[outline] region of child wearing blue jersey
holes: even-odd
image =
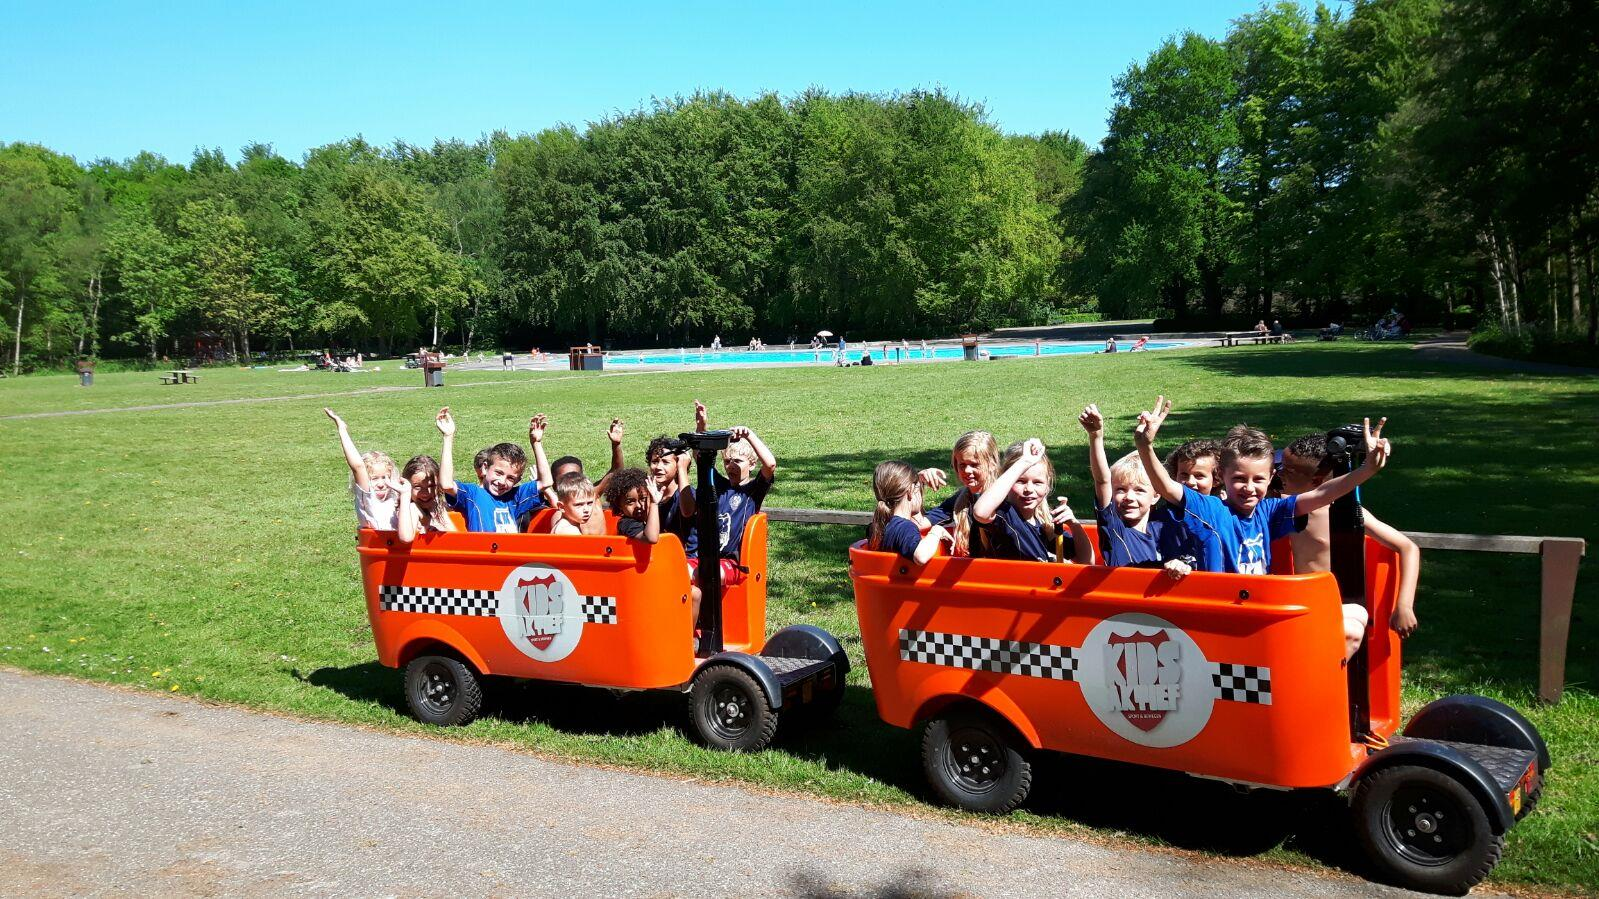
[[[445,435],[440,465],[443,476],[441,486],[453,510],[461,512],[466,521],[468,531],[513,533],[519,531],[518,520],[544,506],[538,479],[520,484],[527,462],[526,455],[520,446],[512,443],[500,443],[480,451],[473,460],[479,483],[471,484],[453,479],[453,430]],[[538,454],[542,455],[541,441],[546,423],[544,415],[532,416],[529,425],[529,439]]]
[[[1053,511],[1048,507],[1047,498],[1053,486],[1054,471],[1042,442],[1035,438],[1009,446],[1003,460],[1003,470],[973,503],[969,511],[975,528],[980,529],[982,540],[972,540],[972,556],[1047,562],[1055,559],[1060,529],[1076,520],[1064,497],[1058,497],[1059,503]],[[1086,565],[1092,558],[1092,549],[1081,527],[1074,529],[1072,560]]]
[[[1374,429],[1365,421],[1366,460],[1360,469],[1329,480],[1297,496],[1269,497],[1274,451],[1270,440],[1258,430],[1244,426],[1235,427],[1223,442],[1221,473],[1226,500],[1204,495],[1173,480],[1154,453],[1154,440],[1172,405],[1162,395],[1151,410],[1140,414],[1134,437],[1143,466],[1154,478],[1155,490],[1181,514],[1182,527],[1203,547],[1200,569],[1245,574],[1267,574],[1271,567],[1271,541],[1292,534],[1294,517],[1325,507],[1366,481],[1383,468],[1391,454],[1390,442],[1380,436],[1386,418]]]
[[[877,464],[873,477],[873,488],[877,503],[868,534],[867,548],[871,550],[896,553],[919,564],[924,564],[935,555],[939,544],[952,542],[952,537],[943,526],[929,523],[923,513],[923,494],[918,472],[905,462],[894,460]]]
[[[1079,422],[1088,435],[1090,468],[1095,494],[1095,508],[1101,559],[1107,567],[1161,567],[1172,579],[1181,579],[1191,572],[1198,559],[1182,550],[1179,530],[1168,521],[1159,520],[1150,513],[1157,499],[1154,487],[1136,453],[1127,454],[1113,465],[1108,464],[1103,435],[1103,417],[1095,404],[1089,404],[1079,416]],[[1074,536],[1081,526],[1073,523]]]

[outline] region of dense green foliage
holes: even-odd
[[[1072,267],[1071,288],[1096,297],[1106,314],[1177,316],[1232,311],[1252,317],[1296,316],[1307,323],[1354,319],[1365,323],[1391,307],[1433,321],[1470,305],[1511,333],[1534,321],[1543,330],[1580,327],[1594,341],[1594,255],[1599,223],[1599,161],[1589,129],[1596,116],[1599,6],[1553,0],[1355,0],[1345,12],[1279,3],[1237,20],[1222,41],[1189,34],[1171,39],[1118,80],[1110,130],[1066,219],[1085,250]]]
[[[1599,214],[1599,155],[1589,129],[1599,117],[1599,6],[1567,0],[1357,0],[1347,6],[1275,4],[1237,20],[1222,40],[1189,33],[1168,40],[1117,78],[1107,137],[1095,151],[1066,134],[1003,135],[976,106],[939,92],[736,97],[714,92],[666,101],[577,128],[379,149],[358,138],[314,149],[298,164],[254,143],[232,163],[218,150],[200,150],[186,167],[150,154],[87,165],[30,144],[0,145],[0,318],[12,368],[56,365],[78,355],[222,355],[330,344],[391,350],[421,343],[549,345],[566,338],[638,345],[803,337],[821,327],[858,336],[907,337],[1046,321],[1079,311],[1217,320],[1220,315],[1366,323],[1391,307],[1430,321],[1469,307],[1508,333],[1577,331],[1597,339],[1594,266]]]

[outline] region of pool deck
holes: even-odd
[[[833,367],[833,349],[816,350],[813,361],[779,361],[755,360],[747,362],[687,363],[673,361],[606,364],[606,371],[654,371],[663,370],[696,371],[755,368]],[[875,341],[864,343],[849,342],[850,352],[866,349],[871,351],[878,365],[919,365],[963,361],[957,358],[894,361],[895,349],[921,350],[921,341],[908,344]],[[981,348],[1030,348],[1036,343],[1052,346],[1069,345],[1102,348],[1103,340],[1069,340],[1034,338],[981,338]],[[514,371],[569,371],[567,354],[547,354],[542,362],[534,361],[526,352],[514,356]],[[449,359],[450,367],[455,370],[482,371],[505,370],[501,355],[483,354],[470,360]],[[707,347],[626,350],[608,354],[628,357],[711,352]],[[1102,355],[1100,352],[1046,354],[1035,356],[1029,354],[998,356],[985,361],[1016,360]],[[1160,337],[1157,342],[1179,344],[1140,352],[1156,352],[1162,349],[1192,348],[1209,342],[1191,340],[1186,336]],[[935,350],[962,347],[962,341],[957,338],[926,341],[927,348]],[[810,350],[804,345],[771,344],[765,347],[766,351],[806,353]],[[743,347],[727,347],[720,352],[731,354],[742,352]]]

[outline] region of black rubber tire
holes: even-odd
[[[1504,834],[1495,834],[1480,800],[1459,780],[1439,770],[1421,766],[1395,765],[1368,775],[1357,784],[1352,801],[1357,838],[1378,873],[1398,885],[1417,890],[1461,896],[1486,877],[1502,857]]]
[[[483,691],[480,678],[472,668],[459,660],[448,656],[427,655],[414,658],[405,668],[405,694],[411,712],[420,722],[441,726],[461,726],[469,723],[477,717],[482,707]]]
[[[693,734],[704,746],[731,752],[751,752],[767,748],[778,729],[779,717],[759,683],[749,673],[733,665],[719,664],[705,667],[694,678],[689,694],[689,711]]]
[[[966,709],[962,709],[939,715],[927,722],[923,730],[922,753],[924,772],[935,793],[945,802],[968,811],[1001,814],[1013,809],[1026,799],[1032,784],[1032,767],[1025,751],[1010,729],[992,714]]]

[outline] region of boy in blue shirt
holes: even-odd
[[[1162,520],[1150,513],[1157,499],[1154,486],[1136,453],[1125,456],[1112,465],[1108,463],[1103,436],[1103,417],[1095,404],[1089,404],[1079,416],[1079,422],[1088,434],[1090,470],[1093,482],[1100,554],[1103,564],[1109,567],[1161,567],[1173,580],[1185,577],[1197,562],[1197,554],[1186,551],[1181,531],[1171,519]],[[1081,526],[1072,521],[1074,536]]]
[[[726,476],[713,468],[710,476],[716,489],[720,563],[723,586],[731,586],[744,581],[745,569],[738,564],[743,533],[749,520],[757,514],[774,481],[778,461],[762,439],[747,427],[736,426],[729,429],[731,440],[722,453]],[[692,522],[698,511],[693,488],[685,488],[679,492],[680,513]],[[698,528],[690,528],[685,543],[685,553],[698,581]],[[708,416],[705,406],[696,400],[696,432],[708,430]]]
[[[441,457],[441,485],[451,509],[463,513],[468,531],[517,533],[519,519],[545,506],[538,479],[520,484],[527,462],[526,455],[520,446],[510,443],[497,444],[478,452],[473,460],[479,483],[471,484],[453,479],[453,430],[445,435]],[[529,443],[538,449],[545,426],[545,417],[541,414],[530,418]]]
[[[1359,469],[1331,479],[1299,495],[1276,498],[1267,496],[1273,473],[1273,445],[1259,430],[1242,426],[1234,428],[1223,442],[1221,473],[1226,500],[1204,495],[1173,480],[1155,455],[1154,440],[1172,405],[1162,395],[1151,410],[1140,414],[1134,437],[1142,463],[1154,480],[1156,491],[1180,513],[1181,526],[1201,545],[1200,570],[1247,574],[1269,574],[1271,541],[1293,533],[1294,517],[1323,508],[1361,484],[1383,468],[1392,452],[1389,441],[1381,437],[1385,417],[1374,430],[1365,419],[1366,462]]]

